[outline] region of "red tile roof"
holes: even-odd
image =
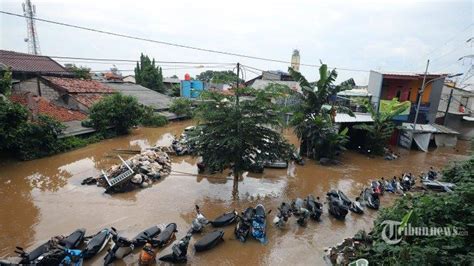
[[[0,65],[4,65],[7,67],[11,67],[12,71],[25,72],[34,72],[49,73],[72,74],[65,69],[65,68],[55,61],[49,57],[15,52],[12,51],[0,50]]]
[[[87,118],[86,115],[78,111],[70,110],[66,108],[53,104],[43,97],[33,96],[33,100],[36,102],[39,114],[47,115],[59,121],[64,122],[72,121],[77,120],[83,120]],[[28,107],[27,101],[27,95],[23,94],[24,95],[13,95],[10,97],[11,101],[16,102],[24,106]]]
[[[69,93],[113,93],[116,91],[100,82],[93,80],[88,80],[73,78],[66,78],[52,77],[42,76],[42,78],[48,81],[54,85],[61,88]]]
[[[75,99],[80,103],[89,108],[94,104],[101,100],[107,94],[101,94],[88,93],[84,94],[72,94],[71,96]]]

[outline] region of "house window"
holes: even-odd
[[[407,96],[407,100],[410,100],[411,96],[411,87],[410,89]]]
[[[400,100],[401,92],[402,91],[398,90],[396,96],[397,99]]]

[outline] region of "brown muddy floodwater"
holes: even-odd
[[[71,152],[27,162],[7,161],[0,162],[0,257],[13,254],[15,246],[33,247],[57,234],[67,234],[78,228],[87,228],[87,234],[93,234],[105,227],[116,227],[124,236],[132,237],[142,230],[156,224],[177,223],[179,232],[176,237],[182,238],[194,217],[194,205],[198,204],[207,218],[211,219],[231,209],[240,210],[263,202],[267,209],[276,209],[280,202],[312,194],[323,198],[329,189],[340,189],[353,199],[375,177],[399,175],[406,170],[417,174],[432,166],[439,168],[452,161],[465,159],[469,145],[460,141],[457,148],[438,148],[427,153],[400,149],[402,157],[395,161],[385,161],[380,158],[372,159],[353,152],[347,152],[342,156],[343,166],[325,167],[308,160],[305,166],[292,165],[286,170],[267,170],[262,174],[247,174],[239,184],[239,200],[232,199],[232,180],[221,176],[197,176],[196,159],[189,157],[173,157],[172,170],[193,174],[174,173],[149,188],[124,194],[108,195],[103,193],[103,189],[95,186],[81,186],[80,182],[86,177],[98,175],[100,170],[119,162],[112,149],[135,149],[158,145],[170,145],[173,135],[179,135],[186,126],[191,125],[192,121],[172,123],[163,128],[142,128],[134,130],[130,135],[103,141]],[[320,223],[310,221],[306,228],[300,228],[292,218],[286,229],[279,230],[268,224],[267,229],[269,243],[265,246],[251,240],[243,244],[234,238],[232,226],[225,228],[224,242],[212,250],[197,254],[193,250],[193,242],[201,236],[192,237],[188,255],[188,264],[205,265],[252,265],[325,264],[322,258],[325,248],[338,243],[362,229],[370,229],[377,212],[369,210],[363,215],[348,214],[344,222],[329,218],[326,205]],[[137,264],[138,258],[137,252],[115,265]],[[85,265],[102,265],[105,251],[90,260]],[[396,196],[387,195],[382,198],[382,206],[387,206]],[[159,252],[158,256],[169,253],[171,246]],[[296,143],[295,136],[288,136],[292,143]],[[271,213],[268,222],[274,217]]]

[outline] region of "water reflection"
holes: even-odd
[[[174,135],[178,135],[191,121],[170,124],[162,128],[142,128],[133,130],[131,135],[103,141],[74,151],[29,162],[4,161],[0,162],[0,239],[0,255],[11,252],[16,245],[32,245],[59,233],[66,234],[79,227],[84,227],[91,234],[105,227],[115,226],[126,236],[132,236],[151,225],[174,222],[178,224],[178,239],[182,236],[195,216],[194,205],[198,204],[210,219],[233,209],[240,210],[263,202],[267,210],[276,208],[280,202],[313,194],[325,201],[325,193],[331,189],[340,189],[354,199],[373,177],[398,175],[406,170],[417,174],[431,166],[440,167],[452,160],[464,159],[470,143],[459,142],[458,149],[440,148],[427,153],[395,149],[403,156],[395,161],[385,161],[380,158],[371,158],[349,151],[342,156],[343,166],[323,167],[309,160],[305,166],[291,164],[288,170],[270,169],[261,174],[245,173],[239,181],[238,197],[232,198],[233,180],[228,171],[214,175],[197,174],[196,159],[188,156],[172,158],[172,174],[146,189],[111,196],[103,193],[103,189],[95,186],[80,186],[81,179],[98,175],[101,170],[119,162],[114,149],[144,149],[153,145],[169,145]],[[368,209],[365,215],[348,214],[345,223],[327,216],[327,204],[324,204],[324,213],[320,223],[310,222],[306,228],[300,228],[294,220],[282,231],[269,226],[268,231],[270,242],[266,247],[254,241],[242,244],[234,238],[232,227],[225,228],[225,243],[211,252],[196,255],[190,248],[190,263],[200,265],[219,264],[322,264],[321,256],[325,247],[335,244],[360,229],[368,229],[377,213]],[[138,254],[124,260],[122,265],[136,263]],[[389,204],[394,197],[389,195],[382,197],[382,206]],[[93,260],[92,264],[101,265],[104,253]],[[291,142],[296,144],[296,138],[286,131]],[[165,254],[170,251],[170,246],[160,254]],[[122,154],[125,159],[132,154]],[[193,241],[202,237],[198,235]]]

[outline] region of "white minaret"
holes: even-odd
[[[32,4],[30,0],[25,0],[25,3],[22,4],[23,9],[27,24],[27,38],[25,38],[25,42],[29,43],[28,44],[28,51],[30,54],[39,55],[40,53],[40,49],[39,45],[38,34],[36,30],[36,27],[34,18],[36,15],[36,10],[35,5]]]
[[[295,49],[293,52],[291,60],[291,66],[295,71],[299,71],[300,63],[300,55],[299,50]]]

